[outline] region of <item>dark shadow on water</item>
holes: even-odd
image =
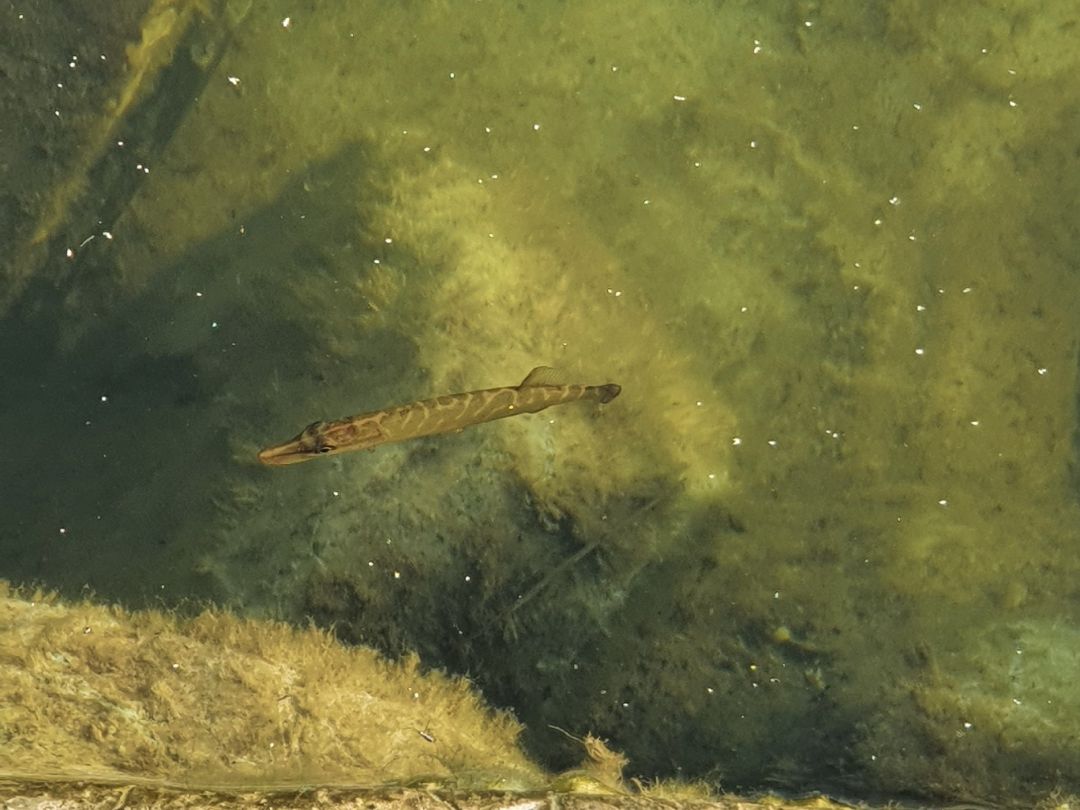
[[[307,380],[314,392],[326,382],[325,368],[311,358],[330,355],[318,323],[342,314],[332,310],[316,313],[297,312],[295,286],[304,274],[320,273],[331,286],[345,265],[353,273],[355,253],[380,250],[380,240],[366,238],[357,222],[358,192],[371,187],[369,162],[355,146],[306,171],[270,205],[246,218],[242,234],[234,222],[157,273],[137,295],[116,291],[106,253],[84,260],[67,289],[41,284],[30,287],[0,325],[0,416],[7,434],[0,460],[0,493],[7,517],[0,529],[0,576],[16,583],[35,583],[76,596],[88,587],[101,597],[129,604],[213,600],[223,597],[197,569],[201,552],[221,539],[215,535],[216,500],[223,490],[253,474],[255,442],[267,438],[267,416],[281,400],[280,381]],[[368,365],[389,376],[416,358],[410,339],[389,331],[370,336]]]

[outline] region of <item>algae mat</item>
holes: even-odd
[[[553,778],[528,761],[516,746],[520,728],[510,716],[487,709],[464,680],[418,671],[415,659],[393,665],[366,648],[345,649],[319,630],[298,631],[275,623],[247,621],[211,611],[185,621],[153,611],[133,612],[84,603],[67,605],[46,593],[19,595],[0,580],[0,723],[5,737],[0,757],[0,798],[6,807],[214,807],[277,804],[298,807],[474,807],[478,808],[639,807],[670,806],[676,799],[695,806],[751,808],[782,805],[706,799],[700,787],[654,784],[651,796],[631,796],[619,776],[625,760],[593,739],[582,767]]]
[[[167,791],[149,788],[81,786],[73,786],[69,789],[36,792],[0,786],[0,799],[13,810],[34,810],[47,807],[51,810],[75,810],[92,807],[153,807],[159,810],[264,806],[364,810],[448,810],[602,810],[606,808],[621,810],[671,810],[675,805],[671,801],[633,797],[610,798],[556,795],[537,797],[519,797],[503,795],[449,795],[421,790],[407,790],[387,792],[340,791],[320,789],[298,794],[268,794],[260,793],[222,794],[194,791]],[[827,810],[855,807],[819,799],[795,802],[773,799],[762,801],[722,799],[678,806],[706,810]]]
[[[509,783],[523,787],[544,784],[544,775],[517,748],[518,725],[511,716],[486,709],[465,680],[420,672],[416,659],[391,664],[368,649],[345,649],[319,630],[297,631],[281,625],[242,620],[211,611],[184,622],[156,612],[131,613],[91,604],[65,605],[43,593],[20,599],[0,584],[0,715],[6,738],[0,754],[0,774],[25,780],[158,780],[171,783],[234,785],[384,784],[406,780],[486,779],[491,787]]]

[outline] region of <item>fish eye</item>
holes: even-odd
[[[326,444],[325,443],[319,445],[316,449],[317,452],[321,454],[330,452],[334,449],[332,445]]]

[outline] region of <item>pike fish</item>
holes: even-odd
[[[553,369],[541,366],[533,369],[519,385],[447,395],[331,421],[317,421],[307,426],[300,434],[285,442],[262,449],[258,455],[259,461],[268,466],[284,466],[335,454],[373,448],[379,445],[461,430],[470,426],[524,413],[534,413],[555,405],[582,400],[606,403],[618,396],[622,387],[613,383],[598,385],[565,385],[551,383]]]

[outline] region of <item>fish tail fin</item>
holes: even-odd
[[[596,386],[598,402],[602,404],[609,402],[619,395],[621,391],[621,385],[612,383]]]

